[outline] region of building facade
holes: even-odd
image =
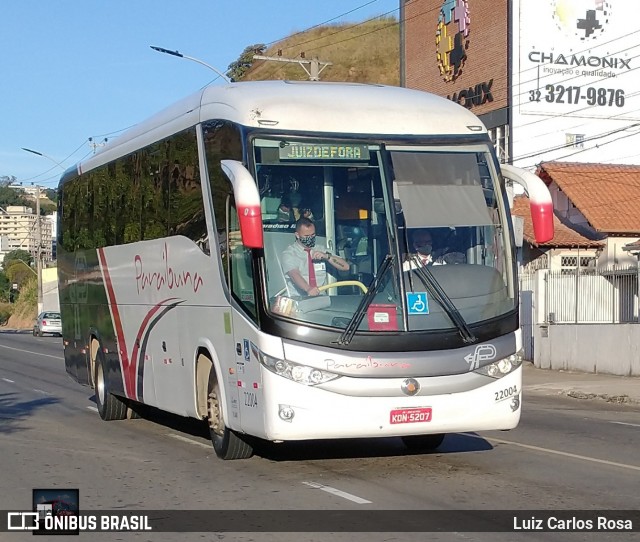
[[[40,220],[29,206],[9,206],[0,209],[0,256],[2,260],[7,252],[19,249],[25,250],[31,253],[35,259],[38,253],[38,235],[40,235],[40,253],[42,260],[45,264],[52,260],[52,222],[45,216],[39,216]]]

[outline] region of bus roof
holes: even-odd
[[[246,126],[285,131],[317,132],[330,134],[413,135],[465,135],[486,133],[486,129],[475,115],[461,106],[447,99],[421,91],[398,87],[370,84],[299,81],[258,81],[233,83],[221,86],[209,86],[167,108],[130,129],[103,147],[100,151],[78,166],[78,171],[87,171],[208,119],[225,119]]]

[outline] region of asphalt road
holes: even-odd
[[[525,393],[521,425],[514,431],[449,435],[436,453],[416,454],[406,450],[399,439],[333,441],[261,445],[250,460],[225,462],[215,458],[204,423],[151,411],[145,419],[103,423],[96,412],[92,390],[75,383],[65,374],[60,338],[0,333],[0,510],[30,509],[33,487],[78,487],[82,510],[128,510],[360,510],[469,510],[469,521],[481,521],[486,510],[640,510],[640,407]],[[433,533],[190,533],[90,534],[96,539],[175,540],[441,540],[640,540],[640,533],[468,533],[462,524],[459,532]],[[0,540],[31,540],[27,534],[0,533]]]

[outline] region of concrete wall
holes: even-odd
[[[534,363],[536,367],[547,369],[609,374],[623,376],[640,376],[640,324],[564,324],[562,325],[534,325],[535,348],[534,353]]]
[[[42,278],[43,302],[43,310],[50,311],[59,311],[60,309],[58,293],[58,287],[57,268],[48,268],[43,269]]]

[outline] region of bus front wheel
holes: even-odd
[[[409,449],[417,451],[429,451],[437,449],[442,443],[445,437],[445,434],[432,434],[426,435],[406,436],[401,438],[405,446]]]
[[[207,416],[209,429],[214,451],[218,457],[225,460],[242,459],[251,457],[253,453],[253,448],[238,434],[225,426],[222,409],[222,398],[217,378],[214,370],[211,368],[208,385]]]
[[[95,396],[97,409],[101,419],[106,421],[117,420],[124,420],[127,416],[127,404],[120,398],[110,393],[109,389],[108,380],[105,374],[105,362],[103,356],[99,356],[95,363]]]

